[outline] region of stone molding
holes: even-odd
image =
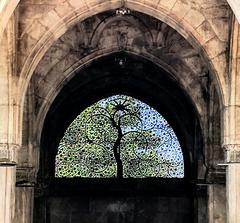
[[[240,163],[240,144],[228,144],[223,146],[225,150],[225,161],[228,163]]]
[[[223,165],[218,166],[220,165],[216,166],[215,168],[211,168],[208,170],[207,179],[206,179],[208,183],[213,184],[224,184],[226,181],[226,167],[227,166]]]
[[[34,167],[25,166],[23,167],[19,166],[21,167],[17,167],[16,176],[16,182],[17,186],[24,187],[33,187],[35,185],[36,181],[36,172]]]
[[[18,152],[20,148],[20,146],[16,144],[0,143],[0,165],[3,166],[13,166],[17,164],[18,158]]]

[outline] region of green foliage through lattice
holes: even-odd
[[[87,177],[92,178],[129,177],[140,178],[147,177],[153,177],[180,178],[184,177],[184,165],[182,151],[176,135],[165,119],[155,110],[146,104],[129,96],[123,95],[116,95],[101,100],[84,110],[69,126],[60,142],[56,159],[55,177]]]

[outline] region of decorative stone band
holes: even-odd
[[[17,164],[18,158],[18,152],[20,148],[20,146],[16,144],[14,144],[0,143],[0,166],[13,166]]]
[[[33,187],[35,185],[36,181],[36,172],[35,168],[27,166],[21,167],[17,167],[16,176],[16,185],[19,187]]]
[[[228,163],[240,163],[240,144],[228,144],[223,146],[225,150],[225,161]]]
[[[217,165],[213,168],[209,168],[206,178],[206,181],[211,184],[224,184],[226,181],[226,169],[227,165]],[[223,161],[219,161],[221,162],[218,162],[218,164],[221,163],[223,163]]]

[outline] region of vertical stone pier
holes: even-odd
[[[17,154],[18,146],[14,145],[4,144],[0,144],[0,222],[3,223],[12,223],[13,217],[14,219],[15,207],[15,193],[16,173],[16,166]]]
[[[227,223],[239,223],[240,221],[240,145],[228,145],[224,148],[226,148],[226,152],[227,170],[226,174],[227,204]]]
[[[10,223],[12,222],[14,205],[15,183],[15,177],[16,167],[14,166],[8,166],[2,165],[0,162],[0,192],[1,190],[0,197],[0,218],[2,223]]]

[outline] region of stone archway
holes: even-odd
[[[99,193],[111,200],[115,200],[110,203],[106,202],[108,208],[113,205],[119,202],[129,208],[132,205],[137,205],[137,200],[142,199],[153,205],[153,210],[146,211],[146,206],[141,207],[146,216],[142,220],[148,221],[151,217],[159,220],[176,222],[177,216],[179,221],[188,222],[193,222],[194,199],[199,205],[196,209],[195,218],[198,216],[207,221],[207,212],[204,213],[204,205],[207,205],[206,192],[201,189],[201,194],[194,196],[196,184],[191,182],[197,182],[198,176],[197,172],[205,171],[200,166],[195,165],[198,161],[203,160],[203,153],[201,152],[203,145],[199,121],[194,107],[182,88],[173,76],[147,60],[135,55],[131,55],[127,53],[115,53],[95,60],[88,66],[77,73],[61,91],[55,99],[50,108],[45,121],[41,139],[40,167],[39,172],[37,189],[42,193],[36,195],[36,220],[43,219],[44,214],[42,210],[46,210],[48,222],[55,222],[56,219],[67,221],[69,213],[65,215],[62,208],[69,205],[69,209],[73,209],[79,206],[70,206],[73,201],[76,205],[81,203],[81,197],[84,190],[85,197],[87,204],[89,201],[92,205],[99,201],[104,206],[104,200],[99,198]],[[160,179],[132,180],[120,181],[108,179],[106,180],[102,179],[91,181],[81,179],[65,180],[67,179],[58,180],[54,178],[55,160],[57,145],[65,129],[77,114],[83,109],[97,99],[118,92],[133,95],[144,100],[151,104],[165,116],[174,128],[180,140],[184,150],[186,174],[183,180]],[[72,214],[71,217],[76,220],[80,218],[86,220],[98,214],[99,209],[96,213],[87,208],[87,213],[83,214],[81,209],[79,215]],[[113,222],[117,219],[118,212],[112,215],[104,210],[105,215],[99,218],[106,222],[106,218]],[[124,68],[119,63],[118,59],[124,58]],[[129,203],[129,193],[136,194],[132,197],[133,201]],[[158,210],[165,205],[169,211]],[[61,191],[59,188],[69,188],[70,190]],[[138,205],[131,212],[138,212]],[[54,208],[56,202],[62,205]],[[136,219],[129,216],[130,220],[134,222]],[[157,189],[149,191],[147,190],[152,187]],[[77,189],[78,187],[82,187],[83,191]],[[73,195],[77,198],[71,201]],[[153,204],[152,198],[158,204]],[[123,215],[129,213],[126,209]],[[128,188],[128,185],[132,185],[132,189]],[[87,195],[92,196],[90,201]],[[121,187],[122,183],[127,186]],[[109,191],[103,190],[108,187]],[[74,194],[69,191],[75,190]],[[85,189],[91,187],[90,191]],[[172,198],[165,198],[166,195]],[[198,144],[193,143],[198,140]],[[205,203],[200,204],[200,200]],[[47,206],[43,206],[46,201]],[[185,208],[180,210],[180,206]],[[138,197],[141,193],[142,198]],[[177,208],[175,205],[181,205]],[[93,187],[97,184],[97,188]],[[144,185],[148,185],[145,189]],[[184,202],[186,206],[182,205]]]
[[[190,95],[198,110],[200,115],[206,112],[205,108],[201,104],[207,103],[203,101],[204,93],[203,89],[207,90],[206,79],[210,74],[207,67],[198,52],[180,35],[173,29],[166,24],[141,13],[135,12],[128,16],[123,17],[115,16],[115,12],[112,10],[87,19],[73,27],[57,41],[53,44],[37,67],[31,80],[34,87],[36,86],[35,94],[36,102],[36,110],[37,130],[42,129],[43,121],[50,106],[55,98],[67,82],[80,70],[86,66],[88,66],[97,58],[116,52],[127,52],[147,59],[158,65],[173,74],[176,78]],[[156,24],[152,25],[151,22],[145,24],[140,20],[147,20],[151,21],[151,18]],[[89,23],[94,27],[90,32],[85,28]],[[126,39],[126,43],[119,43],[122,34]],[[83,32],[89,32],[89,37],[84,36]],[[117,26],[121,26],[121,28],[113,28]],[[39,141],[39,133],[36,137]],[[149,26],[147,30],[145,26]]]
[[[30,82],[26,106],[30,106],[34,111],[29,111],[25,106],[26,115],[30,115],[34,123],[34,128],[32,128],[31,138],[23,137],[23,148],[29,141],[36,147],[30,152],[35,155],[31,161],[38,170],[39,144],[40,134],[47,114],[48,114],[53,103],[63,88],[68,86],[69,81],[76,76],[79,75],[84,68],[90,66],[97,59],[115,52],[120,52],[137,55],[141,58],[145,58],[168,71],[183,89],[190,99],[198,114],[199,124],[194,123],[200,128],[202,128],[203,142],[196,140],[199,145],[204,145],[204,151],[200,152],[200,160],[193,162],[196,179],[205,184],[207,180],[213,184],[214,194],[218,190],[223,193],[225,187],[215,187],[214,183],[222,182],[222,173],[212,160],[222,159],[223,155],[220,146],[220,134],[219,130],[220,116],[220,108],[222,104],[221,97],[215,83],[215,79],[198,50],[197,50],[185,39],[176,31],[158,20],[138,12],[132,11],[133,15],[127,15],[125,19],[117,18],[110,19],[115,16],[114,9],[89,18],[74,26],[53,44],[48,50],[35,70]],[[110,18],[105,27],[104,26],[99,29],[91,29],[93,36],[97,33],[97,38],[92,38],[93,48],[83,42],[78,42],[78,40],[84,40],[83,32],[79,31],[83,26],[100,24],[105,17]],[[113,35],[108,35],[110,45],[104,41],[107,32],[112,29],[115,23],[123,22],[122,27],[131,31],[124,35],[123,41],[118,41],[122,38],[116,31]],[[149,22],[148,25],[155,37],[155,43],[149,36],[141,22],[136,23],[131,17],[140,17]],[[203,208],[207,208],[206,197],[198,204]],[[156,27],[150,25],[153,20],[160,29],[160,33],[156,32]],[[212,121],[210,131],[209,130],[208,121],[211,117]],[[208,141],[210,136],[214,136],[213,140]],[[146,37],[139,40],[138,35]],[[217,204],[213,209],[217,211]],[[93,47],[99,46],[99,50]],[[30,128],[25,125],[24,129]],[[162,45],[158,45],[159,41]],[[194,135],[192,139],[196,139]]]
[[[1,98],[0,102],[1,112],[0,145],[1,161],[5,166],[6,160],[12,165],[17,161],[17,152],[21,147],[17,175],[17,193],[16,205],[17,209],[16,222],[28,222],[31,218],[31,210],[32,188],[38,167],[38,156],[40,136],[36,134],[37,130],[41,131],[45,118],[55,98],[73,76],[96,59],[120,51],[112,46],[80,61],[76,61],[64,71],[51,66],[45,75],[39,68],[50,54],[46,51],[54,50],[55,45],[72,27],[97,14],[123,6],[121,0],[111,0],[107,1],[97,0],[78,1],[74,0],[52,0],[50,5],[48,1],[37,1],[21,0],[2,0],[0,4],[0,13],[1,67]],[[164,0],[158,1],[126,0],[124,5],[134,11],[142,12],[160,20],[180,33],[193,48],[200,59],[199,64],[207,66],[207,72],[194,73],[191,67],[192,57],[187,57],[188,63],[181,63],[184,73],[183,78],[167,63],[153,53],[143,52],[139,55],[139,51],[128,46],[124,52],[138,55],[155,63],[169,72],[181,83],[184,91],[188,93],[200,116],[200,125],[203,130],[204,151],[211,167],[208,172],[209,214],[212,221],[224,222],[224,213],[219,213],[215,210],[225,210],[225,199],[223,195],[224,187],[223,170],[217,164],[223,162],[223,149],[220,144],[226,149],[226,162],[230,163],[229,168],[227,185],[230,191],[234,190],[234,193],[228,193],[229,219],[238,223],[239,217],[236,206],[239,206],[236,194],[240,194],[237,189],[239,170],[238,166],[239,160],[239,126],[238,122],[239,106],[238,78],[239,50],[239,24],[227,4],[226,0],[215,1],[215,0],[190,1],[178,0],[168,1]],[[9,179],[3,178],[1,186],[8,191],[2,198],[1,206],[4,211],[0,214],[9,223],[12,219],[13,213],[8,212],[14,204],[15,198],[14,188],[16,167],[12,167],[10,172]],[[236,13],[238,7],[236,0],[227,0]],[[61,72],[61,82],[54,80],[56,72]],[[7,169],[2,167],[4,177]],[[203,166],[204,161],[199,161],[199,166]],[[69,59],[72,59],[73,51],[69,54]],[[58,57],[63,63],[68,61]],[[47,86],[45,92],[41,85]],[[22,208],[26,208],[27,210],[22,212]],[[49,56],[50,60],[55,59]],[[195,93],[193,88],[197,88]],[[28,214],[23,216],[23,212]]]
[[[218,61],[221,60],[223,66],[224,64],[223,56],[225,50],[224,43],[227,36],[220,36],[224,33],[215,32],[219,27],[210,27],[208,19],[204,17],[202,13],[192,8],[192,6],[181,2],[168,6],[157,2],[151,3],[147,1],[143,4],[142,1],[126,1],[126,7],[152,16],[164,22],[179,32],[196,49],[200,51],[206,62],[211,69],[211,72],[216,79],[216,82],[219,87],[219,92],[222,98],[223,104],[226,99],[227,89],[226,77],[224,77],[225,69],[226,68],[218,66]],[[75,24],[89,17],[108,10],[115,9],[121,6],[121,1],[100,2],[96,1],[87,2],[85,3],[72,1],[72,5],[74,12],[70,6],[63,12],[65,16],[64,21],[57,14],[61,7],[57,7],[47,12],[45,16],[38,21],[33,21],[28,25],[35,28],[29,33],[28,32],[24,33],[23,38],[30,39],[35,29],[42,30],[38,35],[33,37],[34,41],[28,43],[29,50],[29,56],[21,58],[23,62],[22,66],[19,93],[24,96],[19,97],[22,105],[22,97],[23,99],[30,79],[36,67],[46,52],[53,43],[71,27]],[[50,21],[44,25],[46,26],[48,31],[44,33],[45,28],[41,24],[43,19]],[[186,11],[186,15],[182,13],[182,10]],[[198,18],[196,22],[194,18]]]

